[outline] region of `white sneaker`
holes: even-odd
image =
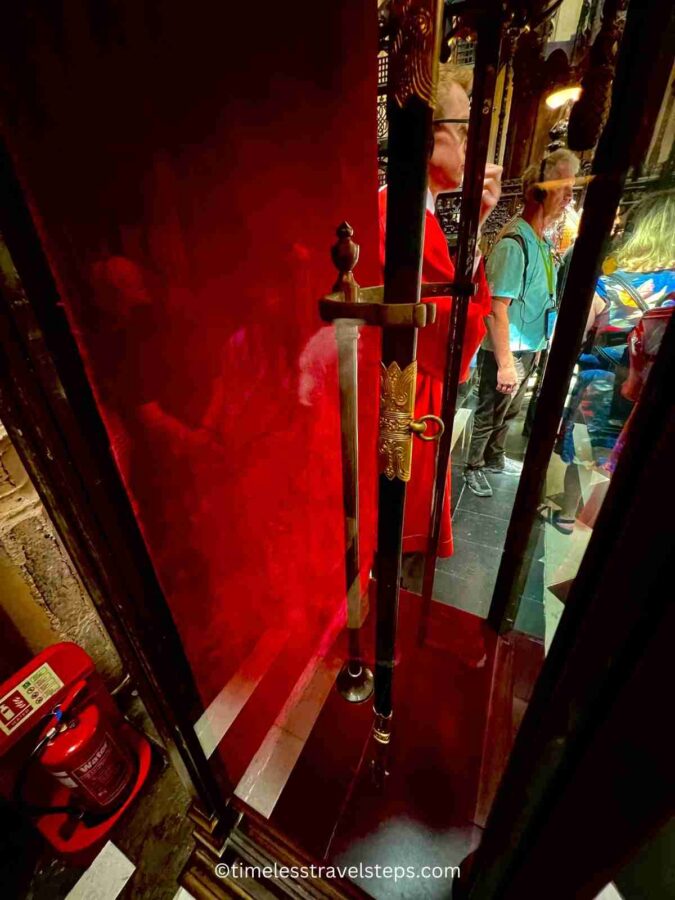
[[[485,471],[495,474],[516,475],[518,476],[522,473],[523,465],[521,462],[504,457],[501,464],[486,465],[484,468]]]

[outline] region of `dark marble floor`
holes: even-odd
[[[487,475],[494,492],[492,497],[478,497],[467,488],[463,477],[464,461],[460,452],[454,455],[451,475],[452,489],[454,552],[452,557],[438,560],[434,585],[434,597],[439,601],[483,617],[487,615],[496,580],[507,530],[518,485],[518,477],[505,475]],[[544,636],[544,556],[543,533],[536,524],[537,531],[532,537],[534,547],[526,586],[522,599],[516,623],[517,630],[542,640]],[[526,406],[511,426],[507,442],[507,453],[510,458],[523,461],[528,441],[522,434],[526,411]],[[475,397],[470,397],[466,405],[470,407],[475,403]]]

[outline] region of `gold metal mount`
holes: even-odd
[[[397,478],[402,481],[409,481],[411,474],[412,452],[412,439],[414,434],[426,441],[438,440],[443,432],[444,428],[442,420],[435,415],[426,415],[417,420],[413,418],[417,369],[417,364],[414,360],[402,371],[397,362],[393,362],[386,368],[382,362],[378,451],[380,463],[380,471],[390,480]],[[427,424],[430,420],[439,428],[433,435],[426,435]]]
[[[392,713],[386,716],[376,713],[373,728],[373,738],[380,744],[384,745],[389,744],[391,737],[391,729]]]
[[[445,426],[441,418],[432,414],[426,414],[417,419],[413,419],[410,423],[410,429],[414,435],[424,441],[431,442],[438,441],[444,432]],[[432,422],[436,425],[437,430],[431,434],[427,434],[427,422]]]

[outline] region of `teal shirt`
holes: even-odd
[[[486,274],[492,296],[512,299],[508,309],[510,341],[510,350],[515,351],[537,351],[546,347],[546,310],[555,306],[555,266],[547,272],[545,258],[554,266],[551,246],[548,241],[539,238],[529,224],[518,216],[507,228],[505,234],[518,233],[524,240],[528,255],[527,273],[523,284],[525,260],[522,248],[517,241],[500,239],[490,252],[486,264]],[[483,346],[487,349],[492,349],[488,335]]]

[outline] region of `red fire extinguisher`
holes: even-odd
[[[116,731],[102,708],[90,697],[85,680],[76,684],[53,710],[30,756],[63,785],[72,791],[73,803],[66,807],[42,807],[30,806],[31,812],[44,813],[68,812],[92,825],[113,814],[126,800],[135,783],[137,772],[136,760]],[[15,798],[23,802],[21,794],[28,765],[15,785]]]

